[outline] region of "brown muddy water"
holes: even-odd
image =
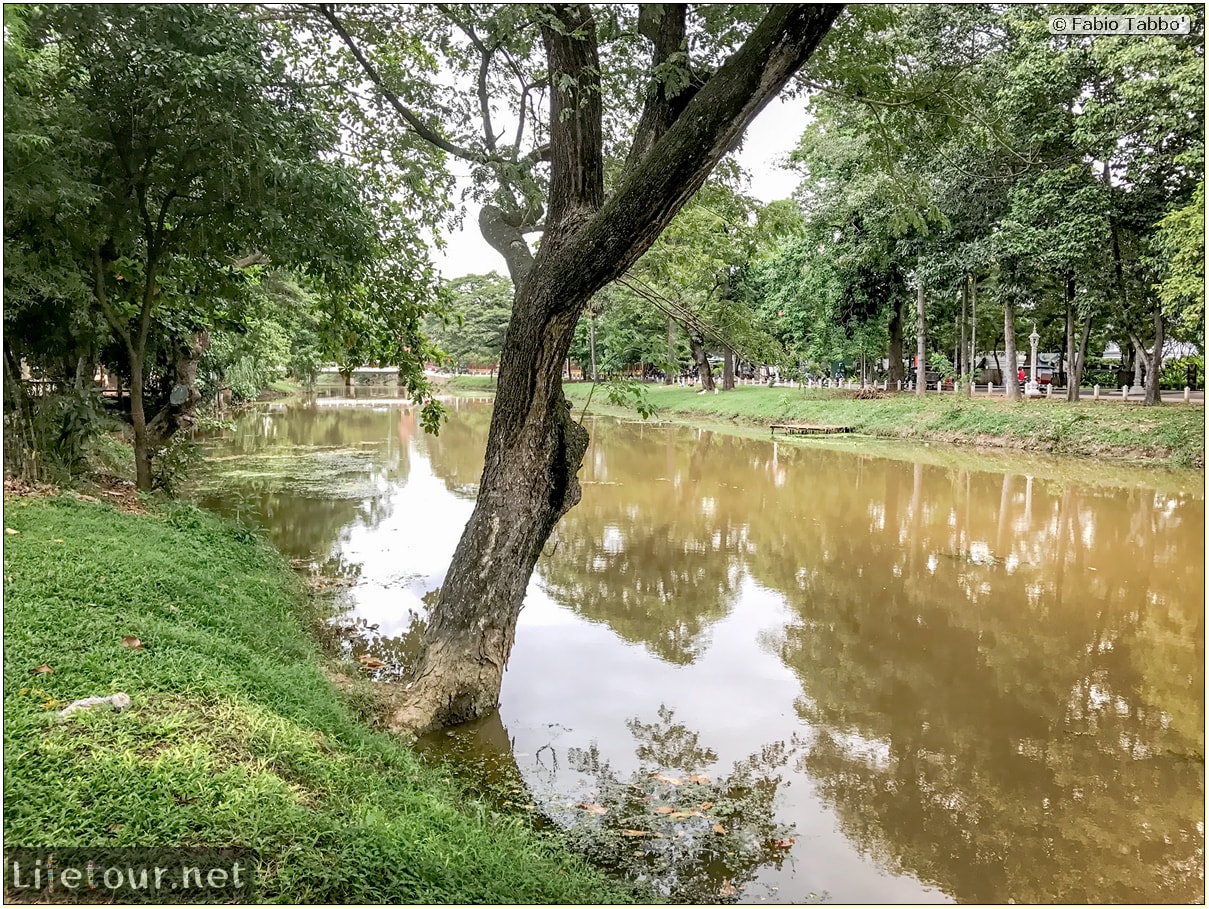
[[[496,718],[421,742],[425,752],[455,761],[496,800],[563,826],[597,860],[650,880],[675,899],[756,902],[1204,902],[1205,506],[1203,475],[1154,474],[1101,483],[1095,464],[1046,476],[1033,461],[988,472],[939,462],[930,454],[884,456],[864,446],[747,438],[680,426],[589,419],[592,441],[581,472],[584,499],[557,527],[530,585]],[[387,662],[382,678],[406,664],[474,500],[489,420],[489,404],[458,399],[440,437],[425,436],[407,405],[323,401],[272,405],[239,416],[232,429],[207,442],[206,504],[264,527],[281,551],[321,576],[350,578],[341,618],[352,655],[369,654]]]

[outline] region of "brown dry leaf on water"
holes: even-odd
[[[637,837],[650,835],[650,831],[634,829],[624,828],[619,832],[626,837]]]
[[[576,806],[596,815],[603,815],[607,813],[608,809],[604,806],[597,804],[580,803]]]
[[[704,811],[709,810],[712,806],[712,802],[708,801],[700,803],[700,809]]]
[[[690,782],[700,785],[709,785],[710,781],[709,778],[701,774],[694,774],[689,777]]]
[[[138,637],[131,635],[124,635],[121,642],[124,647],[136,650],[144,650],[144,645]]]
[[[667,805],[657,807],[653,811],[658,814],[670,814],[675,810],[673,806]]]
[[[786,839],[778,839],[773,841],[773,847],[780,849],[790,849],[795,843],[795,838],[788,838]]]
[[[678,811],[673,811],[669,816],[670,819],[675,820],[686,818],[690,816],[690,812]]]
[[[37,675],[50,674],[54,672],[53,668],[47,664],[43,664],[30,670],[30,674]]]
[[[726,828],[720,823],[715,823],[712,828],[714,833],[721,834],[726,834]]]
[[[682,786],[683,780],[679,778],[668,777],[660,773],[653,773],[652,777],[661,782],[674,786]]]
[[[736,889],[729,880],[724,879],[719,890],[719,895],[723,897],[730,897],[736,894]]]
[[[359,659],[362,665],[362,668],[371,670],[381,668],[385,666],[385,662],[379,659],[363,655]]]

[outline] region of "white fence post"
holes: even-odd
[[[1093,401],[1100,401],[1100,387],[1097,383],[1093,387]]]
[[[1184,403],[1190,403],[1190,387],[1185,385],[1184,390],[1183,399]]]

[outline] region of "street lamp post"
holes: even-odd
[[[1029,337],[1031,348],[1031,367],[1029,380],[1026,386],[1026,395],[1030,397],[1041,395],[1037,381],[1037,363],[1038,353],[1037,349],[1040,338],[1034,322],[1034,327]]]

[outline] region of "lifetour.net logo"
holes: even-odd
[[[105,903],[250,903],[258,857],[254,849],[73,847],[69,848],[11,848],[5,850],[5,902]]]

